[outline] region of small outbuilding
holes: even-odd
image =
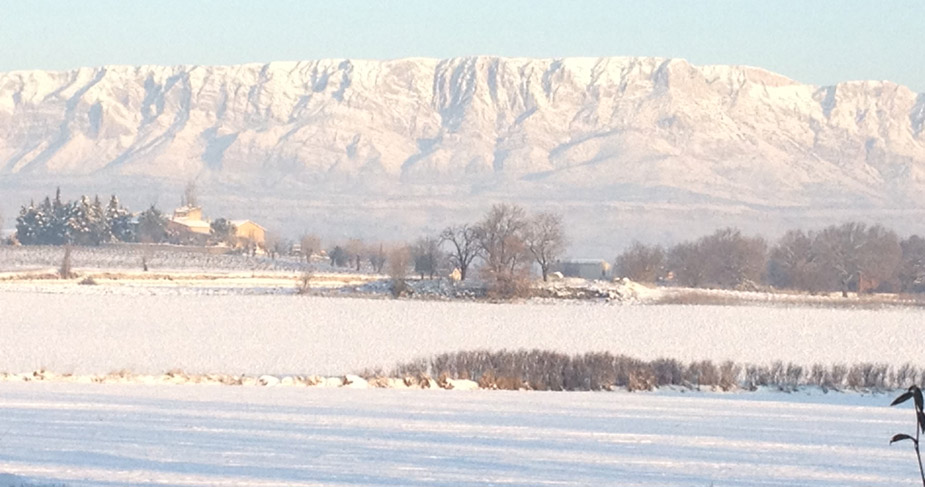
[[[571,259],[557,262],[551,271],[559,272],[565,277],[574,277],[592,280],[606,280],[612,278],[612,270],[611,266],[607,261],[600,259]]]

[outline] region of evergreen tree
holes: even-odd
[[[110,242],[115,238],[121,241],[129,242],[135,240],[135,227],[132,214],[120,205],[117,198],[113,195],[108,205],[104,206],[98,195],[91,200],[86,195],[75,201],[62,201],[59,189],[53,200],[47,196],[38,207],[33,202],[27,207],[22,207],[17,222],[17,234],[20,242],[26,245],[98,245]],[[160,222],[161,231],[166,223],[158,211],[154,222]],[[155,227],[152,234],[158,233]]]
[[[349,258],[347,253],[342,247],[338,245],[332,250],[328,254],[329,259],[332,266],[345,267],[348,263]]]
[[[68,243],[67,223],[69,210],[68,205],[62,202],[60,188],[56,188],[55,200],[46,207],[41,208],[47,219],[44,235],[44,244],[55,245],[63,245]]]
[[[113,194],[105,210],[105,217],[108,224],[111,236],[117,240],[123,242],[134,242],[136,236],[131,213],[125,208],[121,206],[117,197]]]
[[[210,223],[210,241],[215,244],[223,243],[234,246],[236,239],[236,226],[225,218],[218,218]]]
[[[54,230],[56,221],[53,214],[51,201],[47,196],[36,210],[35,219],[35,239],[34,244],[56,245]]]
[[[111,242],[112,240],[111,226],[110,222],[107,218],[106,212],[97,194],[90,206],[88,216],[90,232],[90,240],[93,245],[98,245]]]
[[[91,210],[90,208],[91,204],[86,196],[81,196],[80,200],[72,202],[68,202],[65,206],[65,221],[66,237],[67,243],[79,245],[89,245],[92,243],[90,215]]]
[[[137,233],[138,241],[146,243],[159,243],[167,240],[166,219],[160,211],[153,205],[148,209],[141,213],[138,218]]]
[[[40,227],[39,211],[31,201],[28,207],[22,206],[16,221],[17,237],[20,243],[24,245],[35,245],[39,243],[39,236],[38,234]]]
[[[37,210],[36,219],[36,239],[35,244],[44,245],[61,245],[66,243],[66,237],[63,218],[59,218],[59,214],[63,215],[63,211],[56,211],[50,199],[47,196]]]

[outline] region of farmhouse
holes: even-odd
[[[202,219],[202,208],[188,205],[176,209],[172,217],[167,220],[167,230],[175,234],[182,239],[187,241],[202,242],[211,234],[210,223]]]
[[[255,244],[259,247],[264,247],[266,240],[266,232],[265,228],[250,220],[234,220],[230,222],[235,226],[237,239],[242,243],[251,243]]]
[[[202,207],[185,205],[174,210],[173,214],[167,221],[167,229],[183,242],[204,244],[211,234],[211,223],[203,217]],[[235,226],[235,235],[238,245],[255,245],[259,248],[264,247],[266,239],[266,229],[252,220],[233,220],[229,222]]]

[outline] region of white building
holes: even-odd
[[[600,259],[571,259],[557,262],[553,267],[552,271],[560,272],[565,277],[575,277],[592,280],[608,279],[612,278],[612,270],[611,266],[607,261]]]

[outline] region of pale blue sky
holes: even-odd
[[[134,1],[123,0],[95,1],[5,0],[0,7],[0,71],[27,69],[61,69],[108,64],[222,64],[327,58],[387,59],[412,56],[445,57],[480,54],[539,57],[586,56],[656,56],[685,58],[696,64],[745,64],[763,67],[801,81],[820,85],[855,79],[889,79],[925,93],[925,2],[917,0],[895,1],[815,0],[721,1],[489,0],[299,1],[198,1],[186,0]]]

